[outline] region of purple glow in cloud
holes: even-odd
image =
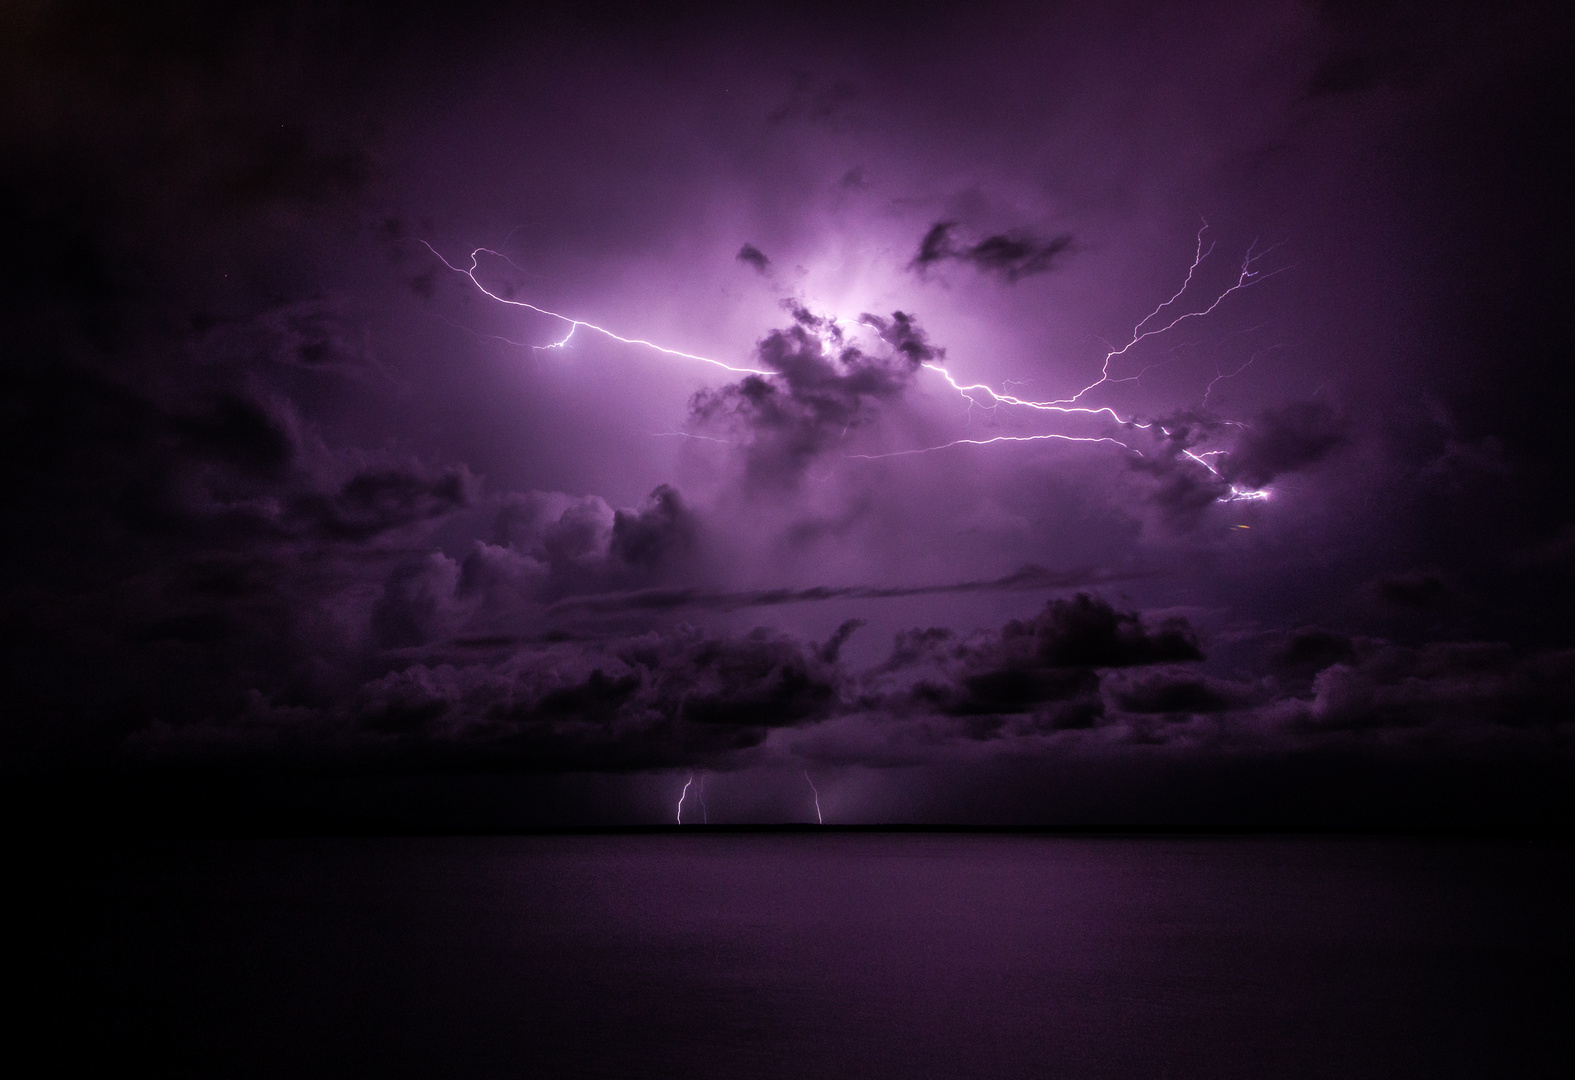
[[[1198,269],[1214,250],[1212,242],[1205,248],[1206,220],[1196,234],[1195,254],[1179,289],[1134,324],[1128,340],[1120,346],[1109,345],[1102,359],[1100,377],[1067,397],[1033,401],[981,383],[960,384],[946,367],[926,351],[918,366],[937,373],[972,407],[994,410],[1003,406],[1069,417],[1106,420],[1125,428],[1148,430],[1156,425],[1123,415],[1110,406],[1086,406],[1078,403],[1099,387],[1133,381],[1141,375],[1113,377],[1111,365],[1147,340],[1164,335],[1188,320],[1205,318],[1215,312],[1228,297],[1284,271],[1284,267],[1265,272],[1258,266],[1279,244],[1259,250],[1255,240],[1243,256],[1235,280],[1214,294],[1205,305],[1162,320],[1164,314],[1181,301],[1193,284]],[[468,268],[454,265],[423,240],[423,244],[450,270],[465,276],[481,294],[496,302],[546,315],[569,324],[564,338],[546,345],[530,345],[535,350],[565,348],[579,327],[586,327],[621,343],[645,347],[667,356],[700,361],[730,371],[778,381],[793,376],[780,367],[745,368],[640,339],[624,337],[597,325],[504,296],[486,287],[477,275],[483,253],[507,261],[507,257],[489,248],[472,249]],[[847,453],[844,458],[871,461],[931,453],[956,447],[1049,441],[1113,445],[1142,457],[1142,451],[1114,436],[1050,432],[956,439],[925,447],[876,453]],[[814,316],[801,308],[796,332],[813,335],[827,355],[838,355],[842,365],[861,354],[850,345],[850,335],[862,326],[873,327],[882,338],[891,336],[885,320],[863,315],[858,324],[845,329],[833,318]],[[1230,453],[1224,449],[1197,453],[1187,447],[1182,454],[1225,485],[1219,502],[1267,500],[1270,492],[1227,483],[1209,457]],[[745,259],[758,268],[768,264],[758,249],[746,244],[744,250],[760,257]],[[727,440],[686,432],[669,433],[727,444]],[[1218,374],[1205,390],[1204,399],[1221,378]],[[899,329],[906,325],[899,311]]]
[[[423,240],[422,244],[450,270],[463,275],[484,295],[498,303],[527,310],[559,320],[569,326],[562,339],[543,345],[528,346],[534,350],[559,349],[567,347],[577,328],[584,327],[621,343],[647,348],[664,355],[706,363],[735,373],[765,375],[772,374],[766,370],[733,366],[721,361],[661,345],[642,339],[624,337],[610,330],[585,320],[569,317],[529,303],[502,296],[488,289],[477,276],[480,256],[486,254],[508,262],[507,256],[488,248],[475,248],[470,253],[470,266],[463,267],[452,264],[430,244]]]
[[[1574,528],[1565,502],[1560,368],[1566,181],[1548,150],[1564,133],[1565,40],[1531,4],[1491,14],[1419,4],[1285,4],[1188,10],[1039,5],[1030,12],[933,6],[878,13],[834,5],[794,21],[740,6],[701,14],[540,18],[503,6],[468,21],[379,8],[369,37],[355,3],[322,17],[214,14],[179,4],[158,19],[52,3],[3,20],[0,191],[23,268],[0,294],[7,330],[4,616],[17,641],[0,684],[7,768],[151,780],[168,766],[212,793],[229,777],[437,776],[456,786],[594,775],[598,795],[534,803],[546,819],[679,820],[729,773],[777,777],[746,817],[803,819],[795,772],[835,784],[838,820],[949,818],[979,804],[902,768],[1023,770],[1002,792],[1002,817],[1047,805],[1045,774],[1074,758],[1138,770],[1159,759],[1224,768],[1241,755],[1564,746]],[[1188,648],[1138,648],[1174,620]],[[1296,274],[1284,250],[1252,240],[1294,236]]]
[[[1109,347],[1103,357],[1100,378],[1065,398],[1038,401],[1021,398],[981,383],[960,384],[942,364],[928,361],[921,366],[937,373],[970,404],[992,409],[1007,406],[1068,416],[1103,417],[1124,427],[1146,430],[1156,425],[1118,414],[1113,408],[1081,406],[1077,403],[1100,386],[1132,381],[1141,376],[1112,377],[1110,365],[1148,339],[1163,335],[1187,320],[1208,317],[1232,294],[1284,271],[1283,267],[1266,273],[1256,267],[1278,244],[1258,251],[1255,240],[1243,257],[1235,281],[1214,295],[1206,306],[1174,316],[1161,325],[1149,326],[1186,294],[1200,265],[1212,252],[1215,245],[1203,246],[1207,222],[1197,232],[1195,256],[1179,289],[1136,323],[1126,344]],[[1143,456],[1141,452],[1126,442],[1109,436],[1077,436],[1058,432],[1027,435],[1002,435],[985,438],[962,438],[929,447],[877,454],[855,454],[848,457],[872,460],[928,453],[964,445],[983,446],[999,443],[1021,443],[1048,440],[1089,443],[1109,443]],[[1269,498],[1269,492],[1228,484],[1219,501],[1260,501]],[[1219,470],[1206,458],[1230,452],[1216,449],[1199,454],[1187,449],[1182,452],[1216,478],[1221,478]],[[1219,381],[1219,376],[1209,384],[1204,396]],[[984,401],[975,396],[976,391],[989,396]]]

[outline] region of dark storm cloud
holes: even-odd
[[[1054,268],[1058,257],[1072,248],[1073,238],[1069,233],[1046,239],[1025,230],[1017,230],[989,236],[972,245],[958,245],[952,234],[957,222],[943,221],[932,226],[921,240],[918,252],[910,263],[910,268],[922,272],[941,262],[950,260],[966,263],[1013,283],[1024,277],[1045,273]]]
[[[815,651],[815,655],[825,663],[832,664],[837,662],[843,647],[851,636],[868,623],[864,619],[849,619],[840,624],[832,636]]]
[[[1050,601],[1035,620],[1009,622],[1001,632],[1002,656],[1027,659],[1058,667],[1113,668],[1202,659],[1196,636],[1184,618],[1165,619],[1157,630],[1150,631],[1135,612],[1119,612],[1103,599],[1080,593],[1070,599]]]
[[[899,634],[891,656],[881,670],[884,675],[912,680],[908,689],[888,691],[887,707],[903,711],[963,717],[1033,716],[1028,730],[1019,725],[1008,728],[1004,721],[970,723],[966,728],[974,738],[994,738],[1006,731],[1049,730],[1093,727],[1106,712],[1099,694],[1100,670],[1202,660],[1195,634],[1185,620],[1169,619],[1151,631],[1134,612],[1119,612],[1106,601],[1081,592],[1070,598],[1050,600],[1035,619],[1010,621],[997,633],[962,636],[941,627]]]
[[[770,259],[761,251],[752,244],[746,242],[736,255],[736,259],[749,265],[762,274],[766,273],[770,265]]]
[[[37,500],[31,509],[43,519],[62,512],[91,515],[107,526],[175,540],[198,533],[210,536],[365,541],[413,523],[438,517],[467,504],[473,482],[463,468],[432,470],[410,462],[374,462],[306,452],[299,422],[287,401],[257,397],[238,387],[167,404],[85,366],[47,365],[17,371],[5,390],[15,422],[7,429],[18,456],[32,465],[26,499]],[[95,490],[105,498],[84,504],[83,494]]]
[[[1326,402],[1304,401],[1264,410],[1249,423],[1230,422],[1195,412],[1181,412],[1154,421],[1148,431],[1154,443],[1126,460],[1128,467],[1155,480],[1145,496],[1171,531],[1185,532],[1199,526],[1210,507],[1233,497],[1233,486],[1247,491],[1262,489],[1278,477],[1319,464],[1347,441],[1345,421]]]
[[[621,613],[631,611],[661,611],[691,608],[724,611],[849,599],[885,599],[914,596],[1020,591],[1091,586],[1152,576],[1148,571],[1111,572],[1090,569],[1056,572],[1037,566],[1026,566],[1011,574],[992,579],[920,586],[819,586],[734,592],[715,592],[693,587],[659,588],[633,592],[571,597],[557,602],[548,610],[552,613]]]
[[[1294,632],[1270,654],[1271,669],[1311,674],[1337,663],[1354,661],[1355,654],[1352,640],[1347,636],[1322,630],[1309,628]]]
[[[542,494],[484,496],[464,465],[434,466],[408,455],[331,445],[284,393],[265,389],[266,356],[237,364],[223,347],[192,379],[181,348],[153,354],[137,386],[90,364],[24,357],[0,392],[9,422],[0,435],[9,460],[21,463],[7,516],[4,611],[28,643],[6,656],[6,688],[16,721],[7,730],[7,747],[101,753],[132,732],[206,726],[232,734],[276,716],[328,731],[343,723],[344,703],[370,672],[396,664],[390,654],[500,623],[514,630],[546,601],[579,591],[638,588],[662,582],[695,551],[699,522],[675,490],[662,485],[642,507],[616,509],[597,498]],[[439,529],[466,529],[490,516],[493,544],[478,538],[461,558],[445,555],[432,538]],[[194,350],[213,345],[206,333],[193,332]],[[292,377],[338,379],[319,368]]]
[[[518,15],[364,5],[25,5],[0,15],[0,205],[14,257],[0,274],[8,376],[0,392],[0,448],[7,463],[0,608],[11,642],[0,661],[2,763],[168,760],[463,771],[735,766],[823,741],[829,759],[865,765],[1050,751],[1465,748],[1515,741],[1566,761],[1575,699],[1566,619],[1571,543],[1560,488],[1558,362],[1566,180],[1548,150],[1568,127],[1561,34],[1519,46],[1530,8],[1463,20],[1418,3],[1322,5],[1320,30],[1266,16],[1152,22],[1141,12],[1061,41],[1035,25],[965,13],[881,20],[838,11],[793,27],[754,12]],[[751,610],[792,623],[787,605],[1089,588],[1139,574],[1009,567],[1087,565],[1104,527],[1072,506],[1054,529],[1041,475],[984,451],[962,479],[915,457],[912,487],[972,486],[1030,524],[1016,546],[976,544],[955,564],[946,513],[969,499],[917,496],[896,478],[880,513],[818,507],[825,570],[731,565],[777,511],[803,519],[796,482],[903,397],[918,365],[942,356],[909,314],[865,318],[860,338],[803,309],[759,343],[761,375],[695,397],[692,419],[736,433],[758,515],[719,520],[701,483],[679,490],[634,468],[625,445],[544,421],[583,404],[547,396],[614,387],[594,349],[471,363],[467,339],[427,336],[409,311],[454,298],[423,262],[387,258],[409,235],[543,236],[532,298],[640,335],[686,325],[676,346],[711,351],[714,256],[674,257],[738,244],[736,226],[793,252],[889,250],[893,228],[912,240],[960,165],[985,194],[963,221],[1020,197],[1022,220],[1061,220],[1100,247],[1073,291],[1094,303],[1146,279],[1139,253],[1203,204],[1308,245],[1299,295],[1275,310],[1262,289],[1229,300],[1263,304],[1316,359],[1294,373],[1259,362],[1235,384],[1248,424],[1171,413],[1152,437],[1128,428],[1130,483],[1098,512],[1153,512],[1175,533],[1198,527],[1231,492],[1300,473],[1309,498],[1254,505],[1285,528],[1244,534],[1294,558],[1247,550],[1219,573],[1191,570],[1172,536],[1113,542],[1106,566],[1166,566],[1136,591],[1154,608],[1184,602],[1264,636],[1247,661],[1175,623],[1079,595],[991,631],[968,631],[959,604],[925,605],[882,665],[852,671],[854,621],[825,636],[669,625]],[[1010,229],[987,235],[941,220],[920,239],[913,272],[960,264],[1009,284],[1069,266],[1073,237]],[[974,315],[1010,355],[1040,355],[1048,325],[1006,299]],[[1392,423],[1424,385],[1452,404],[1463,423],[1415,436]],[[1396,454],[1356,476],[1317,467],[1356,442]],[[865,565],[883,581],[932,580],[934,565],[962,566],[943,585],[819,585]],[[1013,53],[1090,58],[1099,75],[1006,62]],[[801,78],[784,99],[778,65],[800,55],[839,74]],[[1325,382],[1348,393],[1349,414],[1313,400],[1285,402]],[[826,25],[864,28],[831,60]],[[762,275],[776,266],[749,243],[735,257]],[[1276,71],[1218,60],[1273,55]],[[1308,608],[1277,599],[1300,577]],[[1160,378],[1110,392],[1160,395]],[[1356,602],[1349,624],[1322,597]],[[1393,623],[1404,643],[1362,635]],[[812,491],[834,501],[843,475]]]
[[[572,497],[554,493],[532,492],[502,496],[494,521],[491,542],[477,541],[463,561],[459,593],[489,607],[507,606],[524,598],[550,600],[564,596],[650,582],[681,566],[696,553],[701,525],[675,488],[663,484],[654,490],[643,508],[615,510],[597,496]]]
[[[634,568],[650,570],[666,564],[677,555],[691,548],[694,542],[695,520],[675,488],[662,484],[652,492],[648,505],[639,511],[619,510],[615,512],[608,557]]]
[[[1228,495],[1229,485],[1222,482],[1217,476],[1175,457],[1164,458],[1147,457],[1130,462],[1133,469],[1155,477],[1158,482],[1148,497],[1167,527],[1176,532],[1184,532],[1197,526],[1206,512]]]
[[[1322,460],[1346,440],[1345,424],[1330,405],[1321,401],[1303,401],[1264,411],[1244,431],[1219,470],[1227,481],[1242,483],[1251,488],[1262,488],[1280,475],[1308,467]]]
[[[848,340],[847,331],[833,320],[792,305],[794,324],[772,332],[757,344],[756,359],[776,374],[769,376],[749,375],[737,383],[696,393],[690,404],[691,420],[700,425],[716,424],[730,427],[744,436],[747,475],[751,484],[774,490],[794,486],[810,463],[841,441],[849,430],[871,419],[879,405],[895,400],[906,389],[921,364],[944,356],[944,351],[930,344],[914,317],[898,310],[888,319],[866,314],[859,321],[873,330],[883,347],[880,353],[868,352]]]
[[[847,679],[836,661],[842,644],[858,627],[857,621],[845,624],[820,646],[763,629],[739,636],[712,636],[689,629],[580,643],[547,644],[513,650],[497,663],[463,665],[415,663],[366,683],[353,700],[327,712],[256,708],[238,724],[151,728],[131,740],[131,753],[150,760],[218,760],[240,742],[258,762],[421,762],[424,766],[526,769],[636,769],[724,762],[759,745],[773,729],[813,723],[843,709]]]
[[[1361,648],[1354,663],[1334,663],[1315,676],[1313,697],[1295,718],[1306,730],[1364,732],[1391,730],[1421,734],[1501,728],[1567,730],[1575,713],[1575,650],[1542,651],[1522,656],[1503,642],[1434,642],[1415,648],[1375,642]]]
[[[924,270],[938,262],[954,257],[955,248],[950,233],[956,227],[956,222],[938,222],[932,226],[921,240],[919,250],[910,264],[913,269]]]
[[[342,376],[363,378],[378,372],[378,363],[366,339],[366,331],[354,328],[342,314],[320,300],[284,304],[247,319],[221,319],[199,311],[189,319],[195,336],[192,347],[208,360],[238,366],[267,363],[318,370],[330,370]]]
[[[1230,485],[1218,472],[1205,467],[1186,453],[1223,428],[1218,421],[1186,412],[1156,421],[1150,429],[1156,445],[1127,459],[1128,468],[1151,477],[1155,482],[1146,494],[1166,527],[1175,532],[1184,532],[1197,526],[1210,508],[1229,495]]]
[[[1372,638],[1355,639],[1321,630],[1301,630],[1272,649],[1266,677],[1232,681],[1201,672],[1159,668],[1104,681],[1107,730],[1121,740],[1180,748],[1204,746],[1270,753],[1338,747],[1381,753],[1403,748],[1418,752],[1469,752],[1493,746],[1540,747],[1552,753],[1567,739],[1575,712],[1575,653],[1565,649],[1520,652],[1503,642],[1441,641],[1410,647]]]
[[[1420,612],[1434,611],[1447,605],[1455,598],[1455,592],[1439,573],[1418,571],[1412,573],[1381,578],[1372,584],[1371,588],[1374,598],[1384,605],[1395,608]]]
[[[331,494],[308,493],[294,499],[287,521],[299,524],[327,539],[365,541],[410,524],[439,518],[469,503],[471,483],[467,471],[458,468],[432,473],[417,467],[386,467],[361,470]]]
[[[899,633],[890,660],[870,672],[849,672],[840,661],[842,647],[863,621],[847,620],[820,644],[762,628],[744,634],[711,634],[689,628],[560,642],[476,641],[471,660],[417,659],[366,681],[347,696],[304,708],[254,695],[229,717],[174,724],[156,722],[133,733],[126,747],[135,760],[215,762],[237,752],[261,764],[421,762],[430,767],[533,769],[640,769],[677,766],[734,767],[745,763],[774,729],[811,727],[840,717],[885,716],[912,723],[938,722],[928,739],[969,742],[1092,728],[1104,720],[1100,673],[1201,659],[1195,636],[1183,620],[1170,619],[1151,629],[1134,613],[1117,611],[1101,600],[1082,594],[1048,603],[1034,620],[1014,620],[995,633],[960,636],[947,629]],[[426,639],[455,575],[438,555],[397,569],[371,619],[386,646]],[[1123,689],[1120,701],[1140,707],[1150,699],[1168,708],[1218,707],[1198,686],[1212,686],[1166,668],[1167,675]]]
[[[1190,672],[1167,672],[1150,674],[1128,681],[1112,690],[1112,699],[1117,707],[1127,712],[1151,714],[1162,713],[1217,713],[1240,707],[1245,703],[1238,688],[1226,682]]]
[[[256,402],[233,396],[222,396],[209,407],[174,415],[170,419],[170,433],[183,437],[193,451],[225,461],[244,470],[271,477],[280,476],[294,461],[297,451],[295,439],[280,418],[272,416]]]

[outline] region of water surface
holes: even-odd
[[[1109,838],[811,833],[400,839],[308,839],[147,843],[101,852],[68,906],[74,930],[56,959],[71,970],[61,1001],[76,1021],[62,1060],[81,1050],[163,1074],[292,1076],[815,1077],[1443,1077],[1572,1075],[1569,848],[1550,844],[1399,840]]]

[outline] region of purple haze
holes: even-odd
[[[1537,6],[1219,4],[1200,7],[818,6],[538,17],[501,5],[454,12],[277,5],[147,15],[66,4],[4,15],[4,204],[9,221],[7,439],[5,760],[23,787],[62,812],[83,793],[114,791],[177,815],[236,813],[406,825],[670,820],[687,777],[709,777],[709,820],[923,821],[1535,825],[1568,812],[1575,526],[1563,490],[1561,365],[1568,203],[1555,149],[1569,129],[1562,18]]]

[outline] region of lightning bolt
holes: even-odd
[[[1155,424],[1121,414],[1111,406],[1084,404],[1083,399],[1103,385],[1135,381],[1157,364],[1148,365],[1134,375],[1116,377],[1112,366],[1148,339],[1160,337],[1185,322],[1211,315],[1233,294],[1268,280],[1290,267],[1263,270],[1262,261],[1282,244],[1273,244],[1260,249],[1255,239],[1241,258],[1235,279],[1202,306],[1174,313],[1193,286],[1199,269],[1215,250],[1215,243],[1205,240],[1210,225],[1204,220],[1196,235],[1194,256],[1179,287],[1134,324],[1125,342],[1118,346],[1107,342],[1097,378],[1069,396],[1035,401],[986,384],[960,382],[945,366],[929,360],[920,366],[940,376],[969,406],[995,410],[1002,407],[1103,421],[1130,429],[1150,430]],[[735,365],[638,338],[626,337],[600,325],[506,296],[489,289],[478,276],[484,254],[514,265],[502,252],[480,246],[469,253],[469,265],[456,265],[425,240],[421,242],[448,270],[465,276],[480,293],[501,304],[534,312],[560,321],[567,327],[562,337],[547,344],[528,346],[537,351],[566,348],[581,327],[621,343],[649,349],[665,356],[701,362],[737,374],[775,377],[779,372]],[[938,445],[874,454],[846,454],[846,458],[870,461],[932,453],[956,447],[1051,441],[1113,445],[1143,457],[1142,452],[1123,440],[1109,435],[1075,435],[1058,432],[956,439]],[[1230,486],[1220,501],[1264,500],[1270,492]],[[1222,480],[1219,470],[1208,459],[1225,451],[1184,452],[1186,457]],[[1218,381],[1240,375],[1256,358],[1256,354],[1230,375],[1218,371],[1203,393],[1203,404]],[[701,439],[708,437],[685,432],[655,433]],[[526,343],[494,336],[482,340],[498,340],[521,346]]]
[[[818,796],[818,791],[809,776],[806,769],[803,774],[812,791],[814,798],[814,803],[817,815],[817,823],[823,825],[824,823]]]
[[[577,330],[583,327],[624,344],[644,347],[667,356],[702,362],[735,373],[768,376],[776,373],[767,370],[735,366],[715,359],[676,349],[669,348],[644,339],[625,337],[611,330],[586,320],[575,318],[523,301],[505,297],[487,288],[477,276],[482,255],[490,255],[509,263],[507,257],[492,249],[481,247],[470,251],[468,267],[456,265],[425,240],[421,240],[422,245],[451,271],[467,277],[477,290],[498,303],[527,310],[559,320],[568,326],[562,338],[549,344],[529,346],[536,351],[566,348]]]
[[[1204,235],[1209,227],[1205,220],[1197,235],[1195,256],[1179,289],[1136,323],[1126,343],[1118,347],[1109,346],[1102,360],[1100,377],[1069,397],[1042,401],[1029,400],[996,390],[984,383],[964,384],[957,382],[946,368],[937,363],[926,362],[922,366],[941,375],[970,405],[993,408],[1004,405],[1066,415],[1102,415],[1121,425],[1143,428],[1151,426],[1120,415],[1111,407],[1091,407],[1078,405],[1083,397],[1102,385],[1130,381],[1142,375],[1118,379],[1111,376],[1111,362],[1126,355],[1143,340],[1164,334],[1187,320],[1210,315],[1233,293],[1260,283],[1284,271],[1286,266],[1266,272],[1256,268],[1263,258],[1282,245],[1277,243],[1259,251],[1255,240],[1243,257],[1236,280],[1216,295],[1206,307],[1183,313],[1156,327],[1149,326],[1188,291],[1199,266],[1214,251],[1214,244],[1204,247]],[[987,406],[974,395],[977,391],[989,396]],[[967,444],[977,440],[958,440]]]
[[[1230,483],[1227,495],[1222,496],[1218,501],[1225,502],[1248,501],[1261,501],[1269,499],[1271,493],[1267,490],[1244,489]],[[1188,450],[1182,450],[1184,455],[1202,466],[1217,478],[1222,478],[1217,469],[1206,458],[1227,452],[1223,451],[1210,451],[1199,454]]]
[[[1169,298],[1136,323],[1126,344],[1109,350],[1104,357],[1100,378],[1067,399],[1062,399],[1050,404],[1073,404],[1103,383],[1123,381],[1110,378],[1111,361],[1123,356],[1145,339],[1163,334],[1190,319],[1205,317],[1217,309],[1231,294],[1259,283],[1284,271],[1286,266],[1266,273],[1255,268],[1261,260],[1282,245],[1278,243],[1257,251],[1257,240],[1250,245],[1240,264],[1237,280],[1218,294],[1207,307],[1179,315],[1157,328],[1143,329],[1186,293],[1198,268],[1214,249],[1212,242],[1205,251],[1202,238],[1209,227],[1205,219],[1197,235],[1197,247],[1194,259],[1180,288]]]
[[[1149,365],[1135,375],[1118,378],[1112,374],[1112,364],[1130,353],[1142,342],[1165,334],[1188,320],[1203,318],[1217,310],[1233,293],[1249,288],[1285,271],[1288,266],[1266,271],[1261,266],[1263,259],[1282,244],[1274,244],[1260,249],[1255,239],[1241,259],[1235,280],[1212,297],[1208,304],[1167,317],[1192,286],[1199,268],[1214,250],[1215,244],[1204,242],[1209,226],[1205,219],[1196,235],[1195,255],[1179,288],[1135,323],[1125,343],[1117,347],[1107,341],[1099,377],[1068,397],[1040,400],[1027,399],[981,383],[960,383],[945,366],[931,361],[920,366],[941,376],[967,403],[970,410],[976,406],[993,410],[1003,406],[1071,417],[1101,418],[1126,428],[1150,430],[1155,424],[1119,414],[1113,407],[1082,404],[1084,397],[1103,385],[1134,381],[1155,365]],[[1005,442],[1033,442],[1051,440],[1088,443],[1109,443],[1143,456],[1139,450],[1112,436],[1077,436],[1060,433],[1003,435],[986,438],[961,438],[933,446],[878,454],[849,454],[849,458],[875,460],[931,453],[959,446],[982,446]],[[1220,501],[1266,500],[1270,492],[1229,486]],[[1221,480],[1221,472],[1206,458],[1226,452],[1215,450],[1200,454],[1185,449],[1184,455]],[[1240,374],[1257,358],[1257,353],[1229,376],[1219,371],[1205,390],[1204,403],[1217,382]]]
[[[1049,440],[1089,443],[1110,443],[1132,451],[1129,445],[1111,437],[1084,437],[1053,433],[1017,436],[1009,435],[996,436],[986,439],[961,439],[935,446],[876,454],[849,454],[844,456],[851,459],[876,460],[930,453],[961,445],[988,445],[1000,442],[1029,442]]]
[[[676,817],[677,824],[682,824],[682,808],[690,786],[694,781],[694,775],[691,773],[682,790],[678,803]]]

